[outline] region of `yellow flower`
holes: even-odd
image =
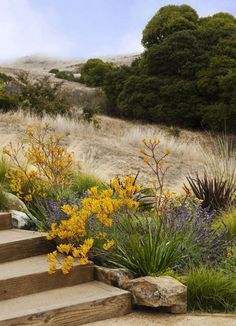
[[[80,258],[79,261],[79,265],[84,265],[88,264],[89,261],[87,257],[82,257],[84,258]]]
[[[113,239],[108,241],[104,244],[103,245],[103,249],[107,251],[108,250],[113,246],[114,246],[115,242]]]
[[[33,199],[31,194],[26,195],[24,198],[26,201],[32,201],[32,199]]]
[[[53,252],[48,254],[48,258],[47,256],[49,262],[54,262],[54,261],[57,257],[57,251],[55,251]]]
[[[232,250],[233,249],[229,248],[227,250],[227,257],[232,257]]]
[[[143,158],[144,163],[149,164],[150,163],[150,159],[146,157]]]
[[[4,147],[3,150],[3,154],[9,155],[10,157],[10,152],[8,148],[6,147]]]
[[[31,137],[33,136],[33,132],[32,128],[28,127],[26,130],[28,136]]]
[[[55,273],[57,269],[56,264],[55,262],[51,262],[49,266],[49,268],[48,273],[51,274]]]

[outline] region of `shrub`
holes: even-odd
[[[52,223],[59,223],[63,220],[68,220],[68,215],[62,211],[62,206],[67,205],[74,206],[72,205],[80,206],[80,202],[79,197],[74,197],[76,198],[69,199],[65,197],[53,199],[43,197],[36,197],[34,201],[30,203],[29,212],[30,212],[31,226],[34,229],[46,232],[50,231]]]
[[[236,158],[234,139],[225,135],[210,135],[210,142],[211,146],[202,146],[202,151],[204,159],[204,172],[203,176],[196,175],[196,177],[190,176],[187,178],[194,193],[199,199],[203,200],[202,207],[210,207],[217,210],[224,209],[230,206],[234,206],[236,202],[236,163],[235,156]]]
[[[182,239],[182,247],[185,248],[185,247],[189,248],[188,253],[179,266],[183,269],[188,269],[191,265],[198,266],[201,264],[211,265],[215,266],[224,260],[227,254],[227,249],[229,245],[228,241],[224,240],[228,230],[225,226],[219,226],[215,227],[215,222],[217,218],[215,213],[201,207],[199,202],[194,198],[189,197],[184,200],[178,202],[178,198],[173,198],[172,202],[169,205],[169,210],[166,210],[162,220],[163,222],[163,232],[166,238],[171,239],[173,234]]]
[[[62,138],[54,134],[54,130],[47,125],[45,127],[35,126],[34,129],[28,128],[26,132],[26,138],[21,140],[15,148],[11,142],[9,147],[5,147],[3,151],[11,160],[12,165],[8,171],[7,176],[9,180],[11,190],[19,197],[29,202],[36,196],[44,196],[50,192],[60,196],[65,188],[66,187],[71,184],[71,178],[73,174],[72,170],[73,160],[72,156],[65,148],[62,143]],[[23,163],[19,158],[19,153],[23,154],[24,159]]]
[[[102,189],[106,186],[105,185],[101,180],[90,174],[81,173],[77,173],[79,174],[75,175],[71,189],[72,192],[77,194],[80,196],[87,192],[89,188],[96,187],[99,189]]]
[[[27,73],[22,73],[17,76],[18,81],[20,84],[20,93],[19,98],[21,105],[20,105],[22,109],[28,110],[40,116],[46,113],[50,115],[65,114],[70,114],[70,109],[71,105],[70,98],[69,94],[62,88],[62,83],[52,83],[49,76],[46,76],[34,82],[31,81]]]
[[[114,240],[106,233],[100,231],[100,229],[94,228],[91,227],[90,222],[95,218],[99,225],[103,226],[109,229],[112,224],[112,218],[115,212],[125,207],[131,208],[139,206],[132,198],[133,196],[139,188],[138,186],[132,186],[133,178],[131,177],[126,177],[124,181],[126,185],[126,189],[122,189],[115,180],[113,183],[113,188],[109,188],[98,192],[97,186],[89,189],[88,196],[82,199],[80,206],[74,205],[64,205],[62,208],[63,212],[68,216],[68,220],[62,220],[60,224],[52,224],[51,229],[48,235],[48,239],[54,239],[60,242],[56,250],[48,256],[50,264],[49,272],[54,274],[58,262],[57,257],[58,252],[62,253],[66,255],[65,261],[61,265],[62,272],[65,274],[69,273],[75,259],[78,259],[78,264],[83,265],[88,263],[88,254],[94,246],[96,242],[100,242],[102,247],[105,251],[110,249],[114,244]]]
[[[222,267],[224,272],[229,273],[231,274],[232,272],[232,277],[234,277],[236,272],[236,245],[234,245],[230,248],[228,248],[228,256],[226,260],[224,262]]]
[[[69,71],[59,71],[55,73],[55,77],[57,78],[66,80],[71,81],[77,81],[77,79],[75,78],[73,73]]]
[[[95,87],[103,85],[107,74],[112,70],[113,66],[111,63],[106,63],[104,62],[100,59],[95,58],[93,59],[89,59],[82,67],[80,71],[81,75],[80,81],[86,84],[86,85]]]
[[[81,69],[82,81],[89,86],[102,86],[108,98],[107,113],[116,116],[144,120],[149,122],[160,123],[181,127],[222,131],[235,134],[236,106],[235,86],[236,80],[235,61],[236,37],[236,18],[226,13],[221,13],[205,18],[199,18],[197,12],[188,5],[171,5],[162,7],[148,23],[143,32],[142,42],[146,50],[130,67],[115,67],[110,69],[109,65],[98,59],[90,59]]]
[[[12,81],[13,78],[11,76],[4,74],[6,73],[1,73],[0,71],[0,81],[5,82],[3,83],[7,82]]]
[[[230,207],[227,211],[223,212],[220,213],[218,219],[216,223],[216,227],[219,227],[224,228],[226,225],[227,231],[225,237],[230,240],[232,239],[236,239],[236,208]]]
[[[10,168],[10,163],[8,162],[7,161],[4,157],[1,157],[0,160],[0,184],[4,186],[4,187],[8,189],[9,187],[9,181],[6,176],[7,173]]]
[[[49,73],[56,74],[60,71],[58,70],[60,69],[54,68],[50,70]]]
[[[234,203],[235,197],[236,188],[234,184],[216,176],[210,177],[206,173],[202,176],[199,176],[197,173],[195,177],[189,176],[188,175],[187,179],[191,188],[191,189],[196,197],[202,201],[202,208],[210,208],[213,210],[218,210],[226,208],[230,205]]]
[[[187,288],[188,308],[191,310],[200,310],[212,312],[213,311],[225,311],[223,312],[235,311],[236,307],[236,283],[235,278],[230,275],[228,275],[221,271],[214,269],[209,269],[203,266],[197,269],[193,269],[189,274],[187,278]]]
[[[182,248],[182,244],[179,238],[174,235],[169,239],[163,238],[161,222],[156,220],[155,216],[142,218],[139,214],[137,217],[127,216],[124,219],[120,219],[114,228],[113,233],[113,238],[115,241],[115,245],[111,251],[108,258],[108,262],[117,267],[124,268],[130,272],[136,277],[150,275],[154,275],[156,276],[166,272],[168,270],[177,268],[181,260],[184,259],[186,252]]]

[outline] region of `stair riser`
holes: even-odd
[[[54,289],[76,285],[94,280],[94,268],[92,263],[91,265],[81,266],[75,266],[69,275],[65,275],[59,270],[54,275],[50,275],[46,272],[35,274],[0,280],[0,301],[15,298],[26,295],[45,291]]]
[[[38,237],[40,238],[35,238],[16,241],[3,244],[0,245],[0,263],[2,263],[30,257],[34,256],[48,253],[54,249],[53,244],[48,241],[45,237]]]
[[[28,325],[37,326],[43,325],[52,326],[66,326],[64,325],[76,326],[101,320],[105,320],[111,318],[118,317],[122,316],[131,312],[131,298],[129,293],[103,299],[101,299],[68,307],[57,309],[52,310],[35,314],[30,314],[12,319],[0,321],[0,326],[24,326]],[[109,320],[106,324],[109,325]]]
[[[11,229],[12,227],[12,221],[11,214],[9,213],[0,213],[0,230],[4,230]]]

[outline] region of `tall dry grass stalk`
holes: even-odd
[[[234,137],[229,137],[224,134],[222,135],[210,135],[210,142],[211,146],[207,148],[201,145],[201,149],[203,156],[203,160],[205,167],[207,173],[214,176],[225,179],[226,180],[230,180],[236,184],[236,145]]]
[[[168,129],[158,126],[138,124],[104,116],[99,116],[100,125],[99,129],[91,124],[62,116],[52,117],[45,115],[41,118],[31,114],[19,111],[14,113],[0,113],[0,149],[11,141],[14,142],[21,132],[28,126],[32,126],[38,124],[43,126],[46,122],[65,138],[65,143],[70,151],[74,153],[75,158],[86,172],[93,173],[101,178],[108,179],[116,175],[135,173],[141,165],[141,171],[140,176],[144,176],[144,180],[150,180],[150,177],[143,167],[139,157],[139,149],[142,139],[147,138],[159,138],[161,143],[160,147],[164,152],[168,147],[171,151],[170,162],[173,166],[169,179],[171,185],[176,186],[181,183],[189,168],[193,167],[198,168],[203,162],[204,156],[200,148],[200,144],[205,138],[199,133],[182,130],[179,138],[175,137],[170,133]]]

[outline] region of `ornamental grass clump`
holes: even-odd
[[[191,270],[187,278],[187,283],[186,281],[187,289],[188,305],[188,309],[193,310],[201,310],[211,312],[215,311],[234,312],[236,311],[236,281],[234,275],[225,273],[222,271],[212,268],[210,269],[206,267],[202,266]]]
[[[68,153],[62,142],[62,137],[55,135],[54,131],[47,123],[43,128],[36,126],[33,128],[27,128],[25,137],[15,145],[11,144],[3,149],[3,153],[9,157],[11,161],[11,166],[7,172],[6,176],[9,180],[10,190],[20,198],[27,202],[31,201],[38,196],[43,197],[50,192],[55,192],[56,196],[61,196],[64,189],[71,184],[71,180],[73,173],[73,161],[72,154]]]
[[[59,265],[63,273],[68,274],[76,260],[79,265],[89,264],[89,254],[95,246],[100,245],[103,250],[107,251],[115,244],[114,240],[109,232],[102,232],[100,227],[91,228],[90,222],[95,218],[98,226],[105,227],[108,231],[112,227],[113,215],[123,208],[134,209],[138,208],[139,204],[133,198],[136,193],[140,191],[141,187],[133,184],[134,177],[130,176],[123,177],[122,188],[119,181],[116,177],[111,183],[111,187],[107,189],[99,191],[97,187],[89,188],[87,197],[83,198],[80,206],[74,205],[62,205],[62,211],[69,217],[59,223],[53,223],[47,236],[48,240],[55,240],[59,243],[55,251],[48,255],[48,260],[50,264],[49,273],[54,273]],[[63,254],[61,257],[59,254]]]

